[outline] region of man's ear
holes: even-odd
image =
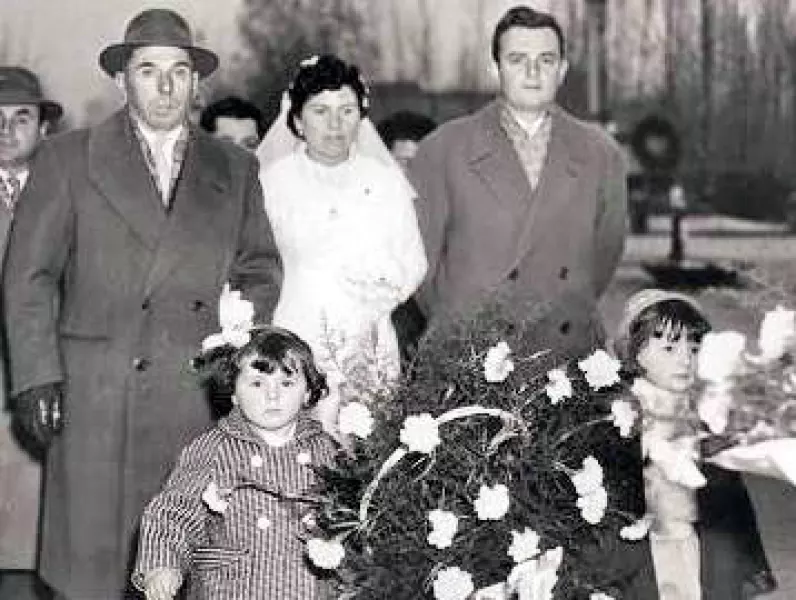
[[[562,85],[567,72],[568,72],[569,64],[568,60],[565,58],[561,60],[558,71],[558,86]]]
[[[114,81],[116,84],[117,88],[121,91],[126,101],[127,93],[126,76],[123,70],[117,72],[114,76]]]
[[[239,401],[234,393],[233,393],[230,398],[230,400],[233,406],[237,406],[239,405]]]
[[[46,120],[40,122],[39,129],[39,134],[42,139],[46,138],[50,131],[52,123]]]

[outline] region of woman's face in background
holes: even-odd
[[[327,90],[310,97],[303,107],[297,119],[297,125],[307,144],[307,152],[310,158],[325,165],[336,165],[346,160],[359,128],[361,117],[357,95],[350,86],[344,86],[337,90]]]

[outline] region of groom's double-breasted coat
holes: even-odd
[[[4,280],[12,389],[15,393],[58,381],[64,385],[64,428],[48,454],[41,561],[42,576],[70,599],[107,600],[120,597],[139,513],[161,485],[181,447],[209,424],[208,404],[188,366],[204,337],[219,330],[217,299],[226,280],[254,301],[262,318],[268,319],[277,298],[281,275],[278,255],[264,211],[255,158],[229,144],[214,140],[200,131],[191,131],[181,172],[168,211],[163,204],[126,111],[121,111],[99,126],[58,136],[41,147],[17,213],[9,245]]]
[[[419,303],[433,324],[445,313],[470,313],[487,301],[499,302],[518,318],[530,317],[539,347],[570,354],[582,353],[600,342],[603,334],[596,306],[618,264],[624,246],[626,223],[626,167],[620,149],[598,126],[579,121],[555,106],[550,112],[550,137],[538,184],[532,189],[514,146],[500,123],[500,104],[495,101],[474,114],[444,124],[423,141],[410,166],[410,177],[418,193],[418,215],[429,260],[428,276],[419,293]]]

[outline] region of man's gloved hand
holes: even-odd
[[[32,388],[21,393],[14,398],[14,427],[23,440],[34,444],[34,450],[43,451],[49,447],[55,435],[63,429],[62,396],[60,384],[54,383]]]

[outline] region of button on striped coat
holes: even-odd
[[[305,557],[302,518],[312,511],[311,503],[288,498],[310,495],[315,478],[312,465],[331,465],[336,449],[334,442],[312,421],[300,419],[294,440],[282,447],[269,447],[252,432],[237,408],[231,414],[185,448],[162,491],[149,503],[142,517],[141,532],[134,581],[139,587],[145,574],[158,567],[178,568],[188,576],[189,597],[204,600],[313,600],[331,597],[325,584],[318,578]],[[222,502],[208,502],[207,487],[215,483],[221,494],[209,494]]]

